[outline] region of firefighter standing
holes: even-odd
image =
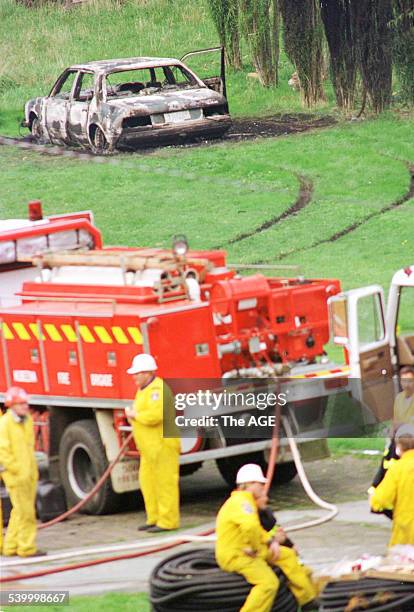
[[[18,555],[22,557],[38,556],[45,553],[36,550],[36,518],[35,505],[38,471],[34,450],[34,431],[33,422],[29,412],[28,397],[25,391],[18,387],[12,387],[6,392],[5,403],[8,410],[0,419],[0,464],[3,470],[1,476],[9,493],[12,509],[3,548],[3,554],[7,556]]]
[[[126,414],[132,424],[134,439],[140,455],[139,481],[144,500],[147,517],[147,523],[138,529],[155,533],[179,528],[179,469],[180,439],[176,437],[163,437],[167,435],[179,435],[173,424],[175,415],[174,398],[169,387],[156,375],[157,365],[154,358],[148,354],[140,354],[134,357],[131,367],[126,371],[133,377],[138,389],[133,406],[126,409]],[[168,432],[166,425],[168,421]]]
[[[393,522],[391,539],[389,545],[390,547],[399,544],[414,545],[414,505],[412,500],[414,489],[414,425],[403,425],[397,430],[395,438],[397,455],[401,457],[398,461],[393,462],[389,467],[382,482],[375,488],[370,497],[370,503],[373,510],[378,512],[389,510],[393,510]]]
[[[265,504],[264,486],[266,480],[260,467],[254,464],[247,464],[240,469],[236,477],[237,488],[223,505],[217,516],[216,531],[217,538],[216,549],[216,557],[218,564],[224,571],[239,573],[253,586],[240,612],[267,612],[271,610],[279,587],[279,581],[271,566],[276,565],[285,573],[291,590],[303,610],[311,610],[318,606],[315,601],[316,589],[311,580],[309,569],[300,565],[296,552],[292,549],[279,544],[278,539],[274,537],[261,526],[259,518],[258,509]]]

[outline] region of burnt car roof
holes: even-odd
[[[158,66],[175,64],[182,65],[179,60],[172,58],[146,57],[137,57],[135,58],[129,58],[113,59],[93,61],[81,64],[77,64],[70,67],[70,69],[83,70],[91,70],[93,71],[107,74],[117,70],[143,68],[153,66]]]

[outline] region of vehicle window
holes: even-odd
[[[199,86],[194,77],[184,69],[178,66],[155,66],[155,67],[124,71],[114,72],[106,76],[107,94],[108,97],[122,97],[134,95],[150,95],[154,93],[177,89],[190,88],[195,86]]]
[[[397,335],[414,335],[414,287],[403,287],[401,290],[398,309],[398,316]]]
[[[58,84],[54,94],[56,98],[68,99],[71,92],[74,81],[77,75],[77,71],[68,71],[62,81]]]
[[[81,73],[79,80],[77,84],[74,99],[80,101],[87,101],[92,100],[94,93],[94,75],[90,73]]]
[[[358,301],[358,334],[360,347],[369,344],[380,341],[384,338],[385,334],[382,310],[379,293],[360,298]]]

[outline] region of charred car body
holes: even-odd
[[[25,104],[25,119],[22,125],[30,129],[35,139],[48,141],[54,144],[68,144],[92,149],[96,153],[110,152],[117,148],[127,148],[157,143],[176,142],[186,138],[205,136],[216,137],[222,135],[231,125],[226,95],[223,50],[219,48],[189,53],[184,57],[217,50],[221,51],[221,75],[202,80],[178,59],[144,57],[114,60],[104,60],[75,65],[66,69],[57,80],[48,96],[35,98]]]

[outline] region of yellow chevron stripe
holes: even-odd
[[[110,335],[105,327],[101,326],[94,326],[94,330],[99,339],[99,340],[105,344],[111,344],[114,342],[113,341]]]
[[[134,343],[139,345],[143,344],[143,340],[142,335],[138,327],[128,327],[127,329],[134,342]]]
[[[82,339],[87,343],[94,343],[96,342],[94,337],[89,329],[86,325],[79,325],[79,332],[81,336]]]
[[[29,333],[22,322],[13,322],[12,325],[20,340],[30,340],[31,338],[30,334]]]
[[[37,340],[40,340],[40,337],[43,341],[45,339],[44,335],[40,336],[39,329],[37,323],[29,323],[29,327],[32,333]]]
[[[62,342],[63,340],[62,336],[61,335],[54,324],[48,323],[44,323],[44,327],[51,340],[55,342]]]
[[[122,329],[122,328],[118,326],[114,326],[113,328],[112,326],[112,332],[117,342],[121,344],[129,344],[129,341],[125,333]]]
[[[3,335],[6,340],[13,340],[14,338],[14,336],[9,327],[7,324],[8,323],[3,322],[2,325],[2,331]]]
[[[67,340],[70,342],[76,342],[77,338],[76,333],[72,326],[68,324],[62,324],[60,327]]]

